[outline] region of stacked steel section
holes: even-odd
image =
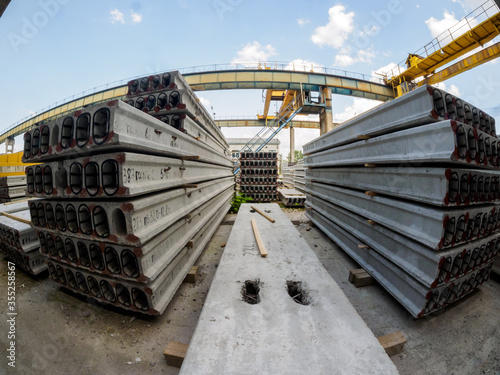
[[[123,308],[152,315],[162,313],[228,210],[234,191],[233,163],[229,157],[228,146],[220,131],[178,71],[130,81],[127,102],[113,101],[92,106],[40,126],[25,135],[25,160],[45,163],[26,168],[26,191],[30,196],[46,198],[30,202],[31,223],[38,230],[41,252],[49,257],[47,264],[52,279],[65,287],[91,298]]]
[[[29,223],[30,214],[27,208],[27,202],[23,201],[18,203],[11,203],[0,205],[0,251],[6,258],[14,263],[20,268],[33,275],[38,275],[48,268],[45,263],[45,257],[38,251],[40,247],[36,231]]]
[[[499,147],[493,118],[470,104],[449,94],[428,86],[424,86],[404,96],[379,106],[305,145],[307,216],[375,278],[417,318],[442,308],[471,292],[488,279],[494,259],[500,248],[499,219],[498,202],[500,198]]]
[[[240,192],[245,195],[252,198],[255,202],[272,202],[277,200],[277,183],[278,171],[277,152],[240,152],[240,169],[241,173]]]

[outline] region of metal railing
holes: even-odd
[[[384,84],[383,79],[364,74],[309,64],[297,64],[293,62],[277,62],[234,63],[214,64],[188,67],[177,69],[167,69],[153,73],[148,74],[153,75],[163,73],[170,70],[178,70],[184,75],[206,72],[212,72],[230,70],[253,70],[257,69],[268,70],[283,70],[333,75],[349,78],[364,80],[380,84]],[[91,95],[97,94],[115,88],[119,88],[125,86],[129,81],[146,76],[147,74],[141,74],[136,76],[112,82],[92,88],[65,98],[39,110],[19,120],[10,126],[0,131],[1,135],[13,129],[19,125],[39,115],[76,100]]]
[[[241,149],[240,152],[247,151],[259,151],[254,149],[254,147],[257,146],[261,147],[269,142],[277,133],[282,128],[282,124],[291,120],[296,113],[300,110],[303,104],[303,93],[301,93],[291,102],[274,118],[270,121]]]
[[[499,7],[494,0],[488,0],[464,17],[454,25],[440,34],[415,52],[413,53],[425,58],[438,51],[448,44],[472,29],[476,26],[494,15],[500,11]],[[385,73],[388,79],[395,77],[407,70],[406,59],[402,61],[395,67]]]

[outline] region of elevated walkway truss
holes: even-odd
[[[386,101],[394,97],[392,88],[378,79],[357,73],[321,68],[316,68],[305,71],[295,71],[287,64],[274,64],[270,66],[260,63],[250,65],[242,64],[215,65],[191,68],[181,70],[186,80],[194,90],[259,89],[294,90],[303,90],[319,91],[321,87],[326,87],[331,90],[333,94],[347,95],[382,101]],[[33,117],[22,120],[0,135],[0,143],[4,142],[7,137],[20,135],[39,123],[92,104],[125,97],[127,89],[126,81],[117,82],[115,87],[107,87],[87,95],[83,93],[53,107]]]

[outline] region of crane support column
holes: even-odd
[[[320,136],[332,130],[333,126],[332,101],[332,94],[331,90],[327,87],[322,87],[321,90],[323,99],[327,107],[321,110],[320,115]]]
[[[14,151],[15,142],[15,138],[13,136],[9,136],[8,138],[7,136],[5,143],[6,149],[5,153],[13,153]]]
[[[295,162],[294,152],[295,150],[294,144],[295,142],[294,128],[292,127],[290,127],[290,162]]]

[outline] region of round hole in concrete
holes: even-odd
[[[108,271],[114,274],[120,274],[121,270],[120,264],[119,257],[116,251],[116,250],[109,246],[105,248],[105,257],[106,267]]]
[[[106,300],[113,303],[116,302],[116,297],[113,288],[109,282],[105,280],[101,280],[100,284],[103,295]]]
[[[55,242],[55,246],[58,256],[63,260],[67,259],[67,255],[64,243],[60,237],[58,236],[56,236]]]
[[[74,118],[71,116],[69,116],[63,119],[61,130],[61,147],[64,149],[69,148],[73,140],[74,132]]]
[[[127,229],[125,216],[121,209],[118,208],[113,211],[112,218],[113,223],[114,231],[115,232],[120,235],[126,235],[127,233]]]
[[[98,282],[94,277],[90,276],[87,277],[87,278],[89,289],[92,295],[97,298],[102,298],[102,295],[100,287]]]
[[[305,305],[309,305],[311,302],[309,292],[301,281],[287,281],[287,291],[290,297],[298,304]]]
[[[66,251],[67,256],[69,260],[73,263],[77,263],[78,261],[75,245],[71,239],[67,238],[65,241]]]
[[[132,298],[134,306],[138,309],[142,311],[146,311],[149,309],[148,302],[146,295],[143,291],[137,288],[132,288]]]
[[[66,278],[70,287],[75,290],[79,289],[78,288],[78,285],[76,281],[76,279],[73,273],[70,269],[66,269]]]
[[[56,270],[58,277],[58,279],[61,284],[66,285],[67,282],[64,270],[63,269],[63,268],[58,265],[56,266]]]
[[[87,247],[84,243],[80,242],[77,243],[78,251],[79,261],[82,266],[86,267],[90,267],[90,259]]]
[[[83,293],[88,294],[89,291],[87,283],[84,276],[79,272],[78,273],[77,271],[75,276],[79,290]]]
[[[93,243],[94,244],[91,244],[89,248],[91,261],[94,268],[98,270],[104,270],[105,266],[104,265],[104,261],[102,253],[97,245]]]
[[[133,253],[133,252],[129,250],[125,250],[121,252],[121,258],[123,271],[128,277],[135,278],[139,276],[139,270],[137,258]]]
[[[116,290],[117,298],[120,303],[121,304],[127,307],[131,307],[131,301],[130,294],[127,288],[125,287],[121,284],[116,284]]]
[[[261,280],[258,279],[254,280],[247,280],[245,281],[241,291],[243,301],[249,304],[258,304],[260,301],[260,281]]]
[[[76,142],[78,147],[84,147],[87,143],[90,137],[90,133],[91,117],[89,113],[83,113],[77,118],[76,125]]]

